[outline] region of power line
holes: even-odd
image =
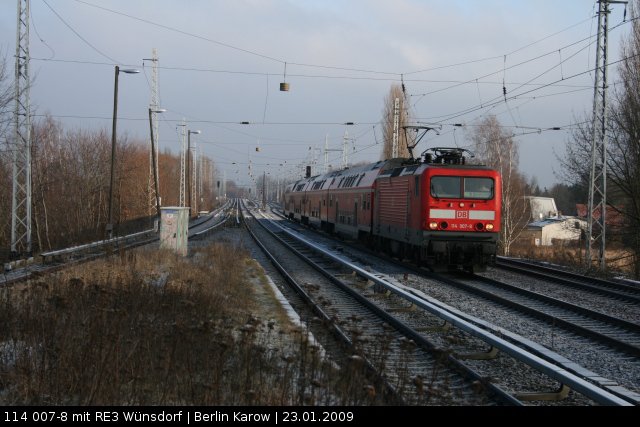
[[[271,73],[243,71],[223,70],[183,67],[158,66],[158,69],[166,70],[203,72],[220,73],[236,74],[256,76],[279,76],[279,74]],[[416,79],[404,79],[405,82],[434,83],[456,83],[456,85],[423,94],[413,94],[409,96],[424,96],[440,92],[466,84],[475,83],[475,80],[466,80],[462,81],[452,80]],[[389,81],[398,81],[400,80],[349,76],[306,75],[304,74],[288,74],[292,77],[307,78],[322,78],[331,79]],[[47,62],[78,64],[88,65],[113,66],[113,64],[108,63],[78,60],[53,59],[33,57],[32,60]],[[505,83],[511,85],[530,86],[540,86],[544,84],[516,82],[507,82]],[[560,83],[554,86],[561,87],[592,88],[591,86],[583,85],[570,85]],[[501,85],[504,83],[500,81],[490,82],[492,81],[479,81],[478,84],[487,85]],[[134,64],[121,64],[124,66],[129,66],[134,67]],[[495,72],[484,76],[480,78],[499,73]]]
[[[376,122],[264,122],[232,121],[220,121],[196,119],[187,121],[190,123],[218,124],[254,125],[300,125],[304,126],[327,125],[344,125],[348,123],[355,126],[360,125],[370,125],[378,123]],[[100,116],[61,115],[41,114],[32,114],[32,117],[45,117],[47,116],[55,118],[91,119],[112,120],[112,117]],[[117,120],[138,121],[145,121],[149,118],[125,117],[119,116]],[[178,119],[163,119],[163,121],[170,122],[182,122]]]
[[[442,66],[434,67],[426,69],[404,73],[404,75],[419,73],[438,70],[442,69],[455,67],[457,66],[466,65],[498,59],[508,56],[530,47],[541,42],[559,34],[593,19],[594,18],[590,17],[586,19],[548,36],[542,38],[524,46],[516,49],[508,53],[503,55],[499,55],[483,58],[475,60],[471,60],[453,64]]]
[[[440,92],[467,84],[478,83],[480,79],[499,74],[515,68],[543,58],[552,54],[555,54],[558,50],[554,50],[540,55],[536,57],[525,60],[511,66],[502,68],[493,72],[471,79],[467,80],[455,85],[422,94],[410,95],[411,96],[419,96],[422,97],[414,103],[414,106],[425,96]],[[568,48],[586,40],[588,40],[592,37],[587,37],[564,47],[559,50]],[[582,48],[568,58],[565,58],[564,61],[567,61],[592,44],[590,42],[588,45]],[[528,82],[519,84],[521,86],[525,84],[530,85],[532,80]],[[562,82],[565,79],[561,79]],[[554,67],[550,69],[556,68]]]
[[[46,0],[42,0],[43,2],[70,30],[79,38],[92,49],[99,54],[104,57],[116,64],[119,62],[104,53],[94,46],[74,29],[74,28],[63,19],[58,12],[49,5]]]
[[[75,0],[76,2],[122,16],[174,32],[175,32],[202,40],[235,50],[281,63],[286,62],[280,59],[253,51],[235,46],[189,32],[141,18],[93,4],[82,0]]]
[[[39,33],[33,17],[33,11],[34,10],[30,9],[30,14],[31,24],[37,36],[41,43],[42,43],[51,51],[51,55],[50,59],[54,58],[55,56],[55,51],[43,38]]]
[[[471,64],[495,59],[502,58],[506,55],[510,55],[523,50],[577,26],[587,21],[593,19],[591,17],[535,41],[505,54],[484,58],[472,60],[426,69],[401,73],[402,72],[395,72],[352,67],[302,63],[302,62],[289,61],[252,50],[235,46],[231,44],[203,36],[163,24],[122,12],[111,9],[82,0],[73,0],[79,3],[114,14],[184,35],[225,47],[231,49],[266,59],[283,64],[296,65],[294,66],[347,71],[351,71],[361,73],[378,74],[396,76],[393,80],[398,80],[401,75],[414,74],[441,69]]]
[[[502,95],[490,99],[490,101],[453,113],[447,115],[437,116],[443,120],[450,120],[488,107],[492,108],[505,102]],[[559,80],[553,81],[536,88],[525,91],[518,94],[507,97],[507,100],[513,99],[517,99],[522,96],[544,88],[552,86],[560,81],[562,81],[574,78],[593,72],[595,69],[590,69],[585,71],[577,73]],[[640,55],[640,54],[629,56],[609,63],[609,66],[631,59]]]

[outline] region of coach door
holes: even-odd
[[[358,197],[354,198],[354,226],[357,230],[358,222]]]

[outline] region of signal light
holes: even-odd
[[[478,223],[475,225],[475,229],[478,231],[481,231],[484,227],[482,223]]]
[[[487,231],[489,231],[493,230],[494,227],[493,224],[486,224],[485,228],[486,228]]]
[[[443,229],[443,230],[447,228],[448,227],[448,223],[445,221],[441,222],[440,225],[441,229]]]
[[[433,230],[437,229],[438,225],[438,223],[436,222],[430,222],[429,224],[429,228]]]

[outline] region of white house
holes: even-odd
[[[530,209],[531,213],[531,220],[534,221],[545,219],[545,218],[556,217],[559,215],[555,202],[554,198],[547,197],[527,196],[525,198],[529,200]]]
[[[586,221],[575,217],[563,217],[547,218],[543,220],[536,221],[529,223],[523,233],[524,236],[528,237],[533,244],[537,246],[545,246],[552,245],[554,240],[564,240],[577,241],[580,239],[582,230],[586,228]]]
[[[586,228],[586,220],[576,217],[561,216],[557,209],[553,198],[543,197],[527,197],[530,203],[532,222],[528,223],[521,235],[521,239],[536,246],[547,246],[552,245],[554,240],[577,241],[580,239],[582,231]]]

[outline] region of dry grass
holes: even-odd
[[[520,245],[514,245],[511,247],[510,256],[519,257],[549,262],[574,268],[581,271],[585,269],[585,249],[572,243],[565,244],[561,241],[550,246],[534,246],[526,244]],[[615,247],[611,247],[606,250],[607,270],[612,274],[622,274],[629,277],[634,276],[635,262],[635,258],[632,252],[627,249]],[[593,268],[596,271],[598,267],[594,257]],[[594,248],[593,257],[597,256],[598,249]]]
[[[560,245],[544,246],[522,245],[512,245],[509,256],[519,257],[549,262],[572,267],[584,267],[584,251],[577,247]]]
[[[0,298],[0,405],[212,405],[372,404],[380,402],[370,392],[370,384],[361,366],[354,366],[337,373],[335,365],[326,362],[314,346],[309,345],[306,331],[294,330],[280,314],[271,319],[256,301],[256,270],[247,268],[247,255],[242,248],[227,244],[214,244],[185,259],[165,251],[143,251],[131,252],[35,279],[25,286],[1,290]]]

